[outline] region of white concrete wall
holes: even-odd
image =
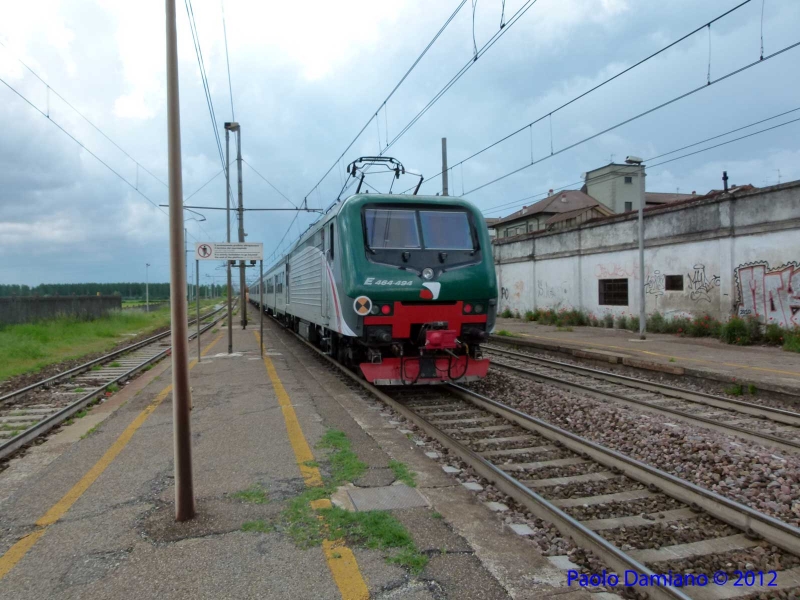
[[[784,326],[800,326],[800,181],[719,199],[708,199],[681,206],[659,208],[645,212],[645,306],[648,314],[658,311],[667,316],[690,316],[708,314],[723,320],[734,314],[755,315],[764,323],[777,323]],[[556,233],[534,234],[512,242],[497,241],[494,246],[496,268],[501,289],[500,310],[507,308],[521,313],[538,308],[576,308],[600,317],[606,313],[638,315],[640,281],[636,217],[614,217]],[[629,299],[627,306],[600,306],[599,301],[599,279],[628,279]],[[666,291],[664,277],[679,274],[683,279],[684,291]]]

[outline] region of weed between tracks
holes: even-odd
[[[330,450],[327,460],[331,472],[323,486],[309,488],[291,500],[275,524],[264,521],[250,521],[242,525],[242,531],[267,533],[276,530],[286,533],[301,549],[319,546],[324,539],[345,539],[350,545],[383,551],[387,562],[405,567],[414,574],[420,573],[427,565],[428,557],[419,551],[407,529],[390,512],[380,511],[350,512],[335,506],[314,510],[310,505],[314,500],[329,499],[339,485],[359,478],[368,468],[351,449],[350,441],[343,432],[330,429],[326,433],[316,447]],[[402,463],[391,460],[390,467],[397,478],[411,486],[415,485],[414,474]],[[249,497],[252,488],[239,493]],[[308,461],[307,466],[315,466],[317,461]]]
[[[393,471],[395,478],[410,487],[416,487],[416,474],[412,471],[403,463],[399,461],[391,460],[388,466]]]

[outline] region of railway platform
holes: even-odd
[[[737,385],[743,386],[746,395],[749,383],[759,389],[800,398],[800,354],[785,351],[779,348],[763,346],[732,346],[711,338],[680,337],[675,335],[648,333],[644,342],[632,331],[589,327],[560,328],[511,318],[498,318],[492,342],[522,346],[583,360],[663,374],[668,377],[683,377],[711,382],[725,388]],[[502,330],[512,335],[497,335]]]
[[[227,355],[224,327],[202,336],[202,362],[191,362],[193,462],[197,517],[185,523],[175,523],[170,361],[163,361],[88,414],[10,462],[0,474],[0,598],[186,598],[413,599],[588,598],[590,594],[566,587],[566,573],[455,479],[373,401],[345,381],[277,325],[265,322],[264,357],[260,357],[257,316],[253,313],[249,330],[234,329],[234,354]],[[394,532],[393,537],[364,525],[360,535],[337,536],[348,519],[331,502],[353,515],[377,509],[375,520]]]

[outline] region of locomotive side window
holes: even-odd
[[[334,260],[334,225],[332,222],[330,225],[329,232],[330,260]]]
[[[366,235],[368,248],[377,249],[416,249],[420,248],[419,232],[417,227],[415,210],[383,209],[366,209],[365,214]]]
[[[467,213],[459,211],[421,211],[419,213],[425,247],[429,249],[444,250],[474,250],[474,245]]]

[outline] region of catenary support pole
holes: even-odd
[[[229,140],[230,124],[226,122],[225,127],[226,149],[225,161],[226,187],[226,208],[227,242],[230,243],[230,205],[231,201],[230,194],[229,151]],[[228,342],[228,354],[232,354],[232,283],[231,266],[230,261],[226,261],[227,283],[227,314]]]
[[[448,181],[447,151],[447,138],[442,138],[442,177],[443,187],[442,196],[449,196]]]
[[[197,282],[195,287],[196,289],[196,312],[197,334],[197,348],[198,352],[197,359],[199,364],[202,358],[201,353],[200,330],[200,305],[199,282],[199,258],[196,262],[196,278]]]
[[[241,126],[237,124],[237,165],[238,187],[238,211],[239,219],[238,236],[240,244],[245,242],[245,234],[243,222],[243,192],[242,169],[241,142]],[[245,261],[240,261],[240,312],[242,329],[246,329],[247,323],[246,296],[247,292],[245,270]]]
[[[263,332],[263,318],[264,312],[263,291],[263,287],[264,283],[263,278],[263,260],[260,260],[260,267],[259,290],[260,297],[259,300],[260,322],[260,327],[261,353],[262,358],[264,351]]]
[[[639,337],[642,341],[646,339],[646,322],[645,291],[644,241],[644,229],[643,212],[645,204],[645,165],[640,165],[641,169],[639,178],[641,187],[640,196],[640,202],[638,220],[639,258],[639,303],[640,307],[639,314]]]
[[[171,274],[171,315],[173,407],[176,520],[185,521],[195,517],[195,501],[193,487],[190,416],[191,398],[188,367],[187,310],[185,297],[186,283],[184,241],[181,158],[179,83],[175,0],[166,0],[166,49],[169,179],[170,266]]]

